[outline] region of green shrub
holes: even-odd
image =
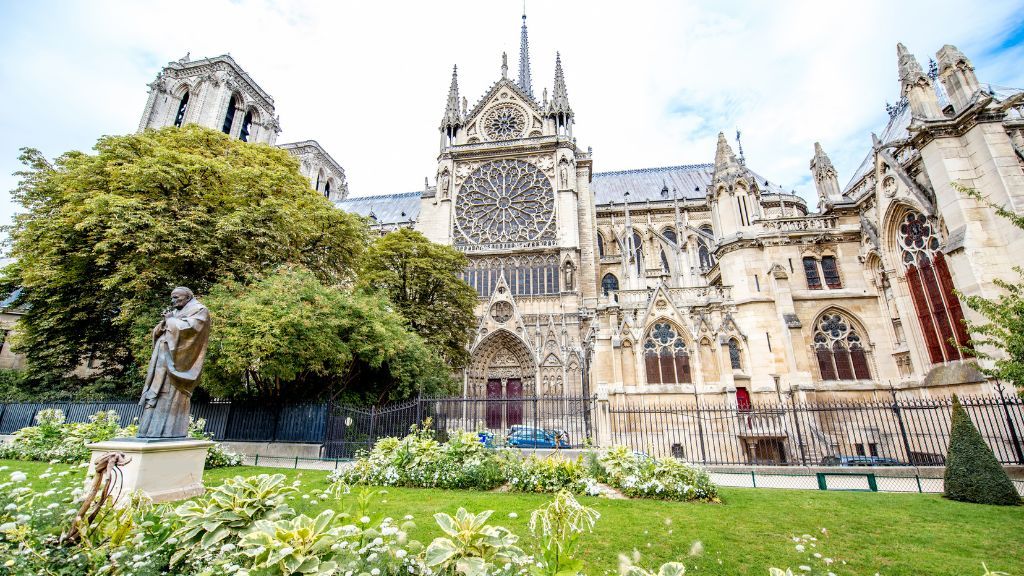
[[[711,480],[706,471],[671,457],[657,459],[633,453],[624,447],[614,447],[601,454],[593,467],[604,472],[597,479],[607,483],[631,497],[665,499],[670,500],[719,502],[718,488]]]
[[[1022,502],[1013,483],[990,449],[962,406],[958,398],[953,396],[952,420],[948,456],[944,477],[944,495],[949,499],[966,502],[1002,505],[1017,505]]]
[[[117,412],[111,411],[101,411],[89,416],[89,421],[84,423],[67,423],[63,412],[58,409],[45,409],[39,411],[36,416],[37,426],[24,428],[16,432],[12,443],[0,447],[0,458],[19,460],[54,461],[65,463],[79,463],[89,461],[90,453],[87,444],[135,434],[134,430],[119,428]]]
[[[564,490],[577,494],[597,494],[595,480],[589,476],[581,459],[571,460],[556,456],[541,458],[534,456],[523,458],[513,453],[512,457],[507,460],[505,472],[510,489],[525,492],[557,492]]]

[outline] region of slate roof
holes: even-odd
[[[607,205],[613,202],[622,203],[628,190],[630,204],[649,201],[670,201],[672,197],[672,188],[676,189],[680,200],[696,200],[705,198],[707,189],[712,180],[714,168],[712,163],[674,166],[594,173],[591,185],[596,205]],[[769,182],[755,172],[751,171],[764,194],[789,193],[776,184]],[[668,193],[662,192],[667,185]]]
[[[372,216],[379,225],[390,225],[407,224],[415,221],[419,214],[422,191],[402,193],[349,197],[334,204],[340,209],[366,217]]]

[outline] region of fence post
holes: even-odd
[[[1012,416],[1011,416],[1007,402],[1003,392],[1003,384],[998,380],[996,380],[1000,400],[1008,427],[1012,444],[1013,445],[1018,464],[1024,464],[1024,452],[1021,445]]]
[[[890,382],[890,390],[893,400],[892,409],[897,418],[902,440],[905,450],[907,461],[911,464],[915,464],[912,460],[910,446],[904,421],[902,417],[901,410],[896,398],[896,393]]]
[[[368,450],[372,449],[375,442],[376,426],[376,417],[377,419],[376,409],[375,405],[370,407],[370,430],[368,438]]]
[[[706,465],[707,463],[706,451],[703,427],[703,424],[699,398],[697,398],[695,393],[696,416],[698,427],[698,432],[701,451],[701,456],[702,464]],[[694,384],[695,391],[696,393],[696,384]]]
[[[422,393],[418,393],[416,401],[416,422],[419,426],[423,421],[422,410]]]
[[[797,435],[798,448],[800,452],[801,464],[803,466],[807,466],[807,462],[805,448],[802,438],[802,436],[798,412],[796,406],[795,395],[791,393],[790,396],[792,413]]]
[[[258,466],[259,459],[259,455],[258,452],[255,456],[254,466]]]

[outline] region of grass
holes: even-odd
[[[982,575],[982,561],[991,569],[1024,576],[1024,507],[1000,507],[953,502],[931,495],[722,488],[723,504],[715,505],[636,500],[579,499],[602,513],[594,533],[585,538],[584,555],[590,575],[616,569],[618,553],[639,550],[643,566],[656,566],[665,561],[680,560],[687,566],[687,575],[767,575],[769,566],[790,567],[798,574],[797,566],[811,563],[810,553],[817,551],[838,561],[830,569],[838,575]],[[529,512],[550,499],[550,495],[389,488],[373,497],[377,517],[413,515],[418,526],[411,535],[425,544],[439,534],[431,514],[441,511],[452,513],[461,505],[472,511],[495,510],[490,523],[505,525],[526,539]],[[212,486],[231,476],[278,472],[300,481],[309,499],[296,498],[292,503],[298,512],[313,515],[326,507],[355,512],[357,490],[339,500],[313,502],[317,493],[328,485],[325,471],[243,467],[207,471],[205,481]],[[50,465],[40,463],[0,461],[0,466],[26,471],[30,481]],[[816,535],[819,547],[798,554],[791,538],[803,534]],[[703,544],[703,553],[692,557],[688,554],[695,540]]]

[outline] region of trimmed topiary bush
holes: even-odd
[[[945,497],[954,500],[966,502],[1001,505],[1019,505],[1021,500],[1013,483],[990,449],[962,406],[958,398],[954,395],[953,399],[952,420],[947,462],[944,477]]]

